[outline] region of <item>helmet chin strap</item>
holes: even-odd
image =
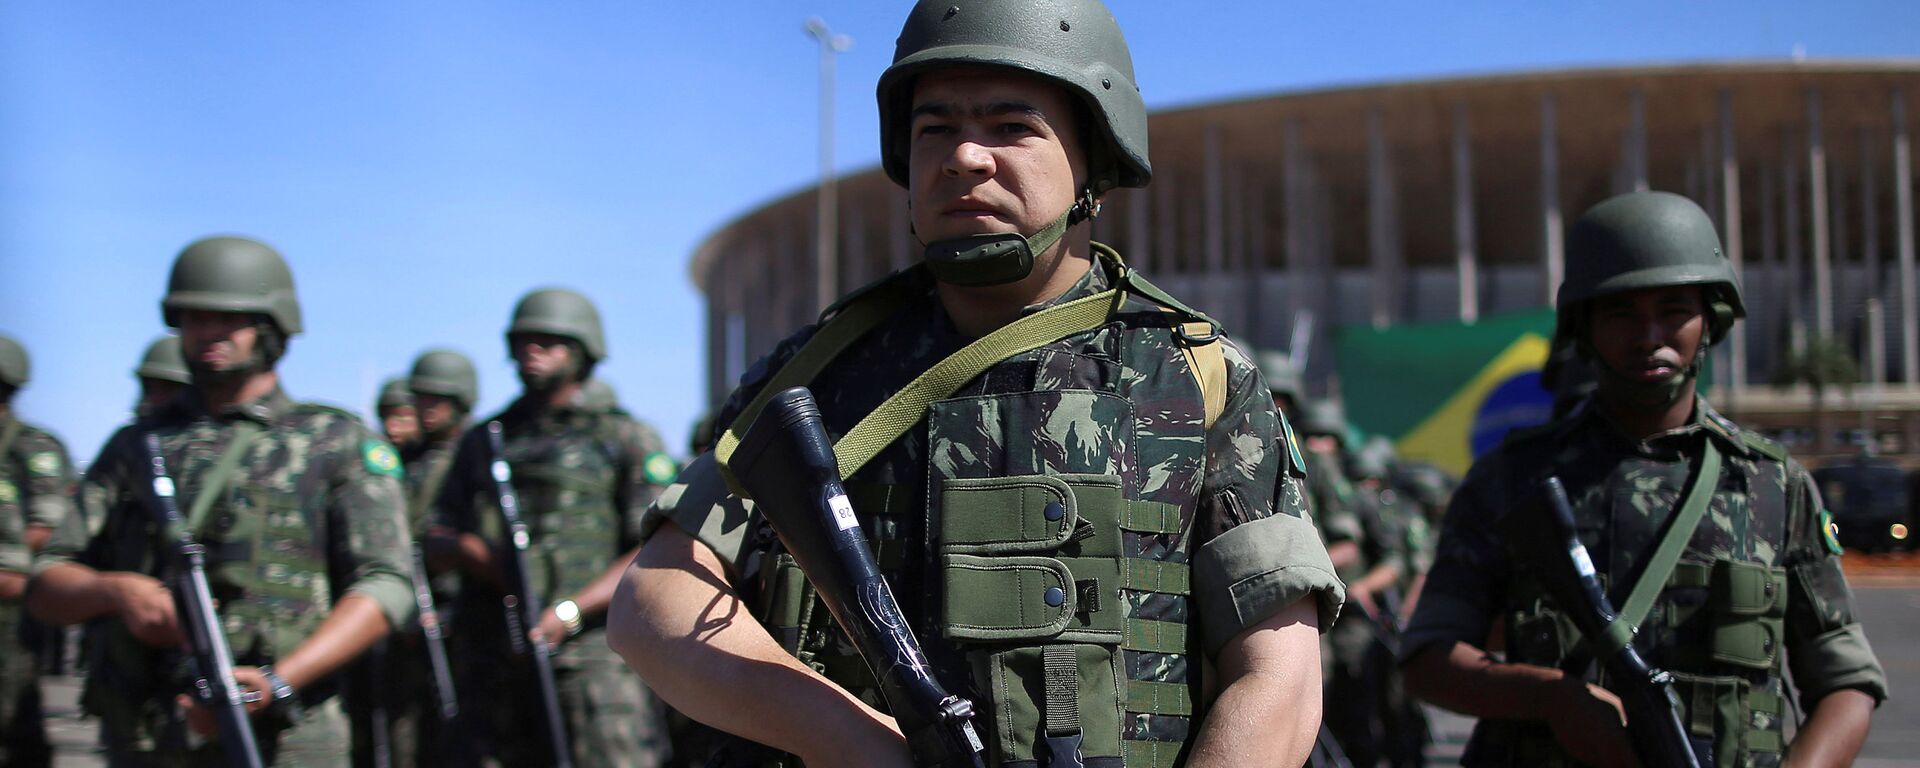
[[[1045,252],[1059,242],[1072,225],[1098,215],[1099,205],[1087,189],[1074,204],[1048,225],[1030,236],[1013,233],[986,233],[939,240],[925,245],[924,260],[936,278],[942,282],[965,287],[984,287],[1016,282],[1028,276],[1032,271],[1036,254]]]
[[[1687,394],[1697,380],[1709,347],[1703,345],[1691,363],[1675,373],[1656,382],[1644,383],[1630,381],[1603,362],[1596,366],[1599,389],[1629,403],[1650,408],[1662,408],[1672,404]]]

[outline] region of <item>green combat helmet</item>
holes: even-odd
[[[1594,298],[1639,289],[1686,285],[1708,286],[1711,341],[1718,342],[1738,319],[1746,316],[1739,285],[1709,216],[1694,201],[1668,192],[1635,192],[1612,197],[1589,209],[1569,228],[1565,278],[1557,293],[1557,308],[1563,326],[1581,321],[1579,305]]]
[[[406,383],[412,393],[449,397],[461,411],[470,411],[477,402],[477,373],[471,360],[461,352],[443,347],[422,352],[415,360]]]
[[[379,411],[399,407],[411,407],[415,405],[412,392],[406,379],[397,377],[389,379],[382,384],[376,405]]]
[[[16,389],[25,385],[30,377],[30,365],[28,356],[24,347],[11,337],[0,335],[0,385]]]
[[[1070,226],[1093,215],[1097,196],[1115,187],[1144,187],[1150,179],[1147,111],[1134,78],[1132,62],[1124,36],[1108,9],[1097,0],[921,0],[912,10],[896,42],[893,63],[882,75],[877,88],[883,165],[890,179],[904,187],[908,184],[908,141],[911,101],[916,77],[927,71],[955,67],[992,67],[1016,70],[1052,81],[1085,104],[1088,117],[1088,186],[1073,207],[1040,232],[1029,234],[974,235],[927,244],[926,262],[940,280],[961,285],[993,285],[1019,280],[1032,270],[1033,255],[1053,246]]]
[[[135,378],[152,379],[186,385],[191,383],[190,374],[186,366],[179,337],[168,335],[154,340],[146,350],[141,362],[134,372]]]
[[[1366,439],[1359,450],[1352,453],[1348,470],[1350,475],[1361,478],[1386,478],[1392,469],[1395,453],[1391,440],[1383,436],[1375,435]]]
[[[1301,373],[1293,363],[1289,354],[1284,352],[1269,350],[1257,353],[1256,360],[1260,371],[1274,397],[1286,397],[1296,404],[1303,403],[1305,398],[1305,387]]]
[[[1301,418],[1297,427],[1300,432],[1307,435],[1330,435],[1344,440],[1348,437],[1349,428],[1343,405],[1338,401],[1330,399],[1319,399],[1306,404],[1302,411]]]
[[[266,315],[288,337],[302,331],[301,312],[290,270],[280,254],[261,242],[243,237],[217,236],[199,240],[186,247],[178,256],[171,271],[167,292],[162,302],[163,318],[169,327],[178,327],[177,311],[190,309]]]
[[[589,362],[597,362],[606,357],[606,349],[600,316],[591,301],[578,292],[559,288],[545,288],[530,292],[516,305],[510,325],[506,332],[509,337],[517,333],[542,333],[574,339],[582,345]]]

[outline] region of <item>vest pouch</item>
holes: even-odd
[[[788,653],[798,655],[801,649],[808,610],[815,602],[811,599],[811,587],[794,558],[789,553],[779,552],[772,556],[772,561],[763,577],[761,616],[764,625],[772,636]]]
[[[1785,570],[1747,562],[1719,561],[1715,566],[1709,603],[1714,621],[1711,633],[1711,657],[1713,661],[1757,670],[1770,671],[1777,668],[1780,642],[1782,637],[1786,586]]]
[[[1739,676],[1702,676],[1676,672],[1674,689],[1685,710],[1683,720],[1694,737],[1713,740],[1715,765],[1731,768],[1749,765],[1755,753],[1777,754],[1782,751],[1784,740],[1781,732],[1756,725],[1758,715],[1768,716],[1772,722],[1778,722],[1783,703],[1777,695],[1754,689],[1749,681]]]
[[[234,486],[228,504],[214,509],[203,531],[208,550],[218,560],[209,573],[216,598],[222,600],[219,610],[237,664],[264,663],[297,646],[325,615],[332,601],[328,568],[296,494],[253,485]],[[228,587],[239,590],[237,594],[227,594]]]
[[[1072,643],[1009,648],[968,654],[977,680],[986,681],[994,699],[993,723],[979,723],[991,733],[989,764],[1014,768],[1031,768],[1050,764],[1048,734],[1078,730],[1080,759],[1090,768],[1121,768],[1123,757],[1121,739],[1123,716],[1117,681],[1123,678],[1116,649],[1104,645]]]

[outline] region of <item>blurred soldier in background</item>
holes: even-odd
[[[173,399],[191,383],[190,375],[182,355],[179,336],[169,334],[153,341],[146,350],[140,364],[134,372],[140,386],[140,396],[135,408],[136,418],[148,416]]]
[[[1418,553],[1426,549],[1427,525],[1418,504],[1390,482],[1394,472],[1394,448],[1392,442],[1381,435],[1368,438],[1349,461],[1350,475],[1359,501],[1360,517],[1369,536],[1395,543],[1391,548],[1397,560],[1397,580],[1374,593],[1379,611],[1372,622],[1375,641],[1365,656],[1364,676],[1375,696],[1379,756],[1386,764],[1397,767],[1424,765],[1424,752],[1430,737],[1426,716],[1419,703],[1407,694],[1396,664],[1398,638],[1406,613],[1405,596],[1413,586],[1422,558]]]
[[[1369,679],[1367,660],[1392,627],[1383,598],[1399,580],[1404,557],[1398,531],[1390,531],[1376,505],[1365,502],[1347,472],[1347,435],[1352,431],[1339,402],[1324,398],[1305,406],[1298,426],[1303,436],[1312,506],[1337,574],[1347,587],[1347,608],[1325,637],[1328,674],[1325,687],[1325,724],[1355,766],[1373,766],[1379,761],[1385,737],[1377,717],[1377,685]]]
[[[536,599],[547,604],[538,625],[527,630],[557,648],[554,668],[575,766],[645,767],[663,765],[670,752],[661,709],[637,677],[606,645],[603,617],[617,580],[639,545],[638,527],[643,511],[678,472],[655,431],[617,410],[587,404],[583,386],[607,351],[599,314],[587,298],[568,289],[540,289],[527,294],[516,307],[505,337],[525,391],[495,418],[503,427],[505,456],[532,538],[529,554]],[[547,761],[530,661],[511,653],[499,587],[504,581],[505,542],[495,480],[489,469],[494,458],[485,429],[472,429],[460,442],[440,496],[436,533],[429,551],[435,568],[457,567],[463,576],[454,646],[461,697],[462,739],[488,765],[538,765]]]
[[[265,762],[278,765],[346,765],[347,723],[338,705],[336,672],[413,614],[398,458],[392,448],[345,410],[292,401],[281,388],[275,366],[301,328],[301,313],[291,274],[279,254],[261,242],[235,237],[213,237],[190,244],[175,261],[162,307],[167,325],[177,328],[193,380],[191,391],[114,434],[90,468],[78,494],[89,518],[104,521],[96,537],[71,516],[36,560],[28,605],[36,616],[61,625],[106,618],[82,705],[101,718],[102,738],[112,765],[225,765],[211,714],[188,695],[193,677],[180,653],[182,621],[154,554],[172,545],[152,510],[153,462],[144,440],[156,435],[167,471],[178,487],[187,530],[206,550],[208,577],[234,658],[236,681],[258,695],[248,706]]]
[[[1403,646],[1410,689],[1432,702],[1480,718],[1462,763],[1470,765],[1632,765],[1638,762],[1619,698],[1572,661],[1609,642],[1629,642],[1650,664],[1672,674],[1680,711],[1674,714],[1719,766],[1848,765],[1865,740],[1873,708],[1887,696],[1887,681],[1853,609],[1829,515],[1808,472],[1778,444],[1719,415],[1695,389],[1706,353],[1745,313],[1741,292],[1708,214],[1690,200],[1665,192],[1637,192],[1610,198],[1591,209],[1568,229],[1567,275],[1557,294],[1558,331],[1595,372],[1596,388],[1559,421],[1515,434],[1475,463],[1444,519],[1434,566]],[[1618,638],[1583,638],[1527,562],[1524,552],[1558,543],[1515,536],[1515,521],[1549,513],[1542,483],[1550,475],[1562,479],[1590,568],[1606,581],[1623,631]],[[1786,738],[1789,671],[1793,700],[1805,714],[1790,745]]]
[[[420,427],[415,400],[405,377],[397,377],[386,380],[381,386],[376,406],[376,412],[387,440],[399,451],[405,452],[414,448],[420,440]]]
[[[12,406],[13,396],[30,380],[30,365],[26,349],[12,338],[0,334],[0,766],[45,766],[52,758],[46,737],[35,654],[59,654],[61,634],[49,632],[22,611],[32,556],[46,546],[56,528],[79,519],[72,500],[75,478],[66,448],[54,435],[19,419]]]

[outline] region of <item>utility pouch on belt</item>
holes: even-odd
[[[1128,506],[1116,475],[1031,475],[943,481],[938,491],[941,510],[939,556],[944,605],[938,629],[949,640],[986,646],[969,653],[976,679],[993,698],[995,721],[989,726],[1000,764],[1093,765],[1120,763],[1123,711],[1119,649],[1127,626],[1118,599],[1123,576],[1119,522]]]

